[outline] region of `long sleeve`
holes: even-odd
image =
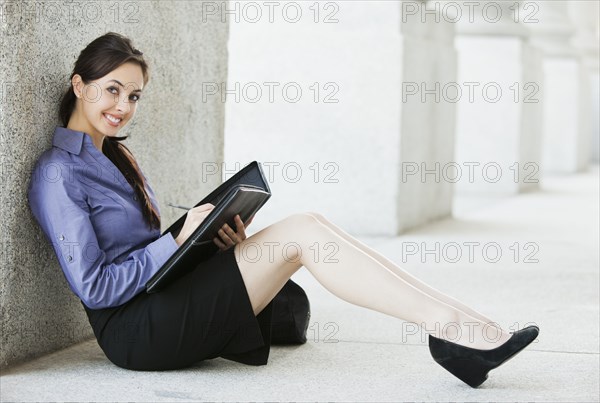
[[[51,243],[71,290],[91,309],[98,309],[116,306],[123,304],[145,289],[145,284],[179,247],[170,232],[154,240],[142,248],[133,251],[117,263],[108,261],[107,253],[100,248],[98,238],[91,220],[91,210],[81,186],[77,181],[70,181],[62,178],[54,181],[33,178],[29,186],[27,198],[32,212],[47,237]]]

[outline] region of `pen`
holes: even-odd
[[[178,208],[188,210],[192,209],[191,208],[183,206],[175,205],[171,203],[168,203],[169,206]]]

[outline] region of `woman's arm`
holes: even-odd
[[[169,232],[141,249],[131,252],[124,261],[117,263],[108,263],[106,251],[101,250],[90,219],[90,211],[85,196],[77,183],[62,177],[55,181],[51,181],[33,177],[30,183],[27,196],[31,210],[52,245],[60,265],[72,291],[91,309],[98,309],[116,306],[124,303],[145,289],[145,284],[160,268],[179,247]]]

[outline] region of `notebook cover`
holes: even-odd
[[[220,251],[216,244],[212,240],[218,230],[226,221],[232,229],[236,228],[233,218],[238,213],[244,223],[261,208],[272,195],[259,162],[253,161],[213,191],[193,207],[207,203],[211,203],[216,206],[194,232],[178,249],[146,284],[146,293],[156,292],[163,288],[172,281],[191,270],[200,262],[209,258]],[[187,212],[161,234],[163,235],[170,231],[175,238],[179,233],[187,216]]]

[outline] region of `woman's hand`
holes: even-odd
[[[187,214],[186,219],[182,228],[175,241],[180,247],[196,229],[215,207],[212,203],[207,203],[202,205],[195,207],[189,210]]]
[[[234,232],[226,222],[223,226],[218,232],[219,235],[222,239],[222,241],[215,237],[213,239],[214,243],[222,250],[227,250],[232,246],[246,239],[245,228],[251,223],[254,216],[250,217],[245,227],[238,213],[234,218],[235,223],[237,231],[238,232]]]

